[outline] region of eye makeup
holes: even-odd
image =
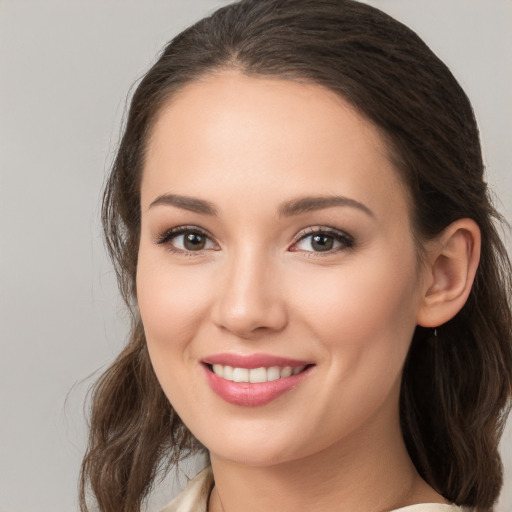
[[[354,248],[354,238],[343,231],[330,227],[318,226],[308,228],[297,235],[289,250],[291,252],[299,252],[310,253],[310,257],[325,257]],[[154,244],[165,246],[169,252],[189,256],[198,256],[209,250],[220,250],[219,246],[215,243],[212,236],[205,230],[197,226],[185,225],[169,229],[154,238]]]
[[[203,254],[205,250],[219,250],[218,246],[215,246],[209,233],[202,229],[196,226],[185,225],[176,227],[165,231],[154,239],[154,243],[165,246],[169,252],[191,256],[199,255]],[[181,238],[180,244],[183,248],[177,247],[173,241]]]
[[[301,251],[310,252],[314,252],[316,256],[325,256],[334,254],[344,250],[351,249],[354,245],[354,241],[353,237],[340,230],[327,227],[312,227],[300,234],[298,240],[294,243],[290,249],[293,252]],[[314,250],[309,250],[302,248],[294,248],[306,240],[310,238],[309,246]]]

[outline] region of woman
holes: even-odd
[[[138,511],[160,469],[166,469],[191,453],[204,450],[211,463],[165,511],[188,511],[319,510],[442,512],[466,507],[478,512],[491,510],[501,487],[501,465],[497,447],[512,395],[511,265],[492,221],[499,218],[490,201],[485,183],[477,128],[469,101],[449,71],[413,32],[377,9],[350,0],[244,0],[221,9],[178,35],[142,80],[133,97],[124,134],[105,192],[103,213],[106,237],[126,303],[133,309],[131,341],[95,387],[89,448],[82,466],[82,511],[87,510],[85,495],[89,485],[101,511]]]

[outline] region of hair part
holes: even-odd
[[[81,511],[88,511],[86,495],[91,489],[101,512],[137,512],[151,488],[159,468],[164,470],[195,451],[204,450],[173,410],[160,387],[150,363],[142,323],[137,311],[135,282],[140,231],[140,184],[148,140],[160,110],[180,89],[206,75],[233,68],[249,76],[302,80],[320,85],[340,95],[381,130],[397,170],[412,198],[412,221],[420,255],[423,242],[434,237],[456,219],[471,218],[478,224],[482,235],[481,260],[468,301],[454,318],[438,329],[440,335],[434,340],[427,329],[417,327],[404,368],[400,401],[400,418],[407,449],[420,475],[445,498],[480,512],[491,511],[502,484],[502,467],[497,447],[510,406],[512,391],[512,317],[511,310],[512,268],[495,225],[502,220],[492,205],[485,181],[478,130],[469,100],[448,69],[412,30],[375,8],[350,0],[244,0],[219,9],[173,38],[139,84],[133,96],[123,136],[104,193],[102,214],[106,243],[117,274],[120,290],[134,317],[129,344],[96,384],[92,399],[89,446],[81,468]]]

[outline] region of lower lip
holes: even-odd
[[[236,405],[250,407],[264,405],[274,400],[283,394],[298,386],[310,373],[313,366],[307,368],[299,374],[288,377],[262,383],[233,382],[222,378],[213,373],[205,364],[202,364],[207,380],[212,390],[219,396],[227,402]]]

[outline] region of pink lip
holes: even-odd
[[[266,354],[260,354],[242,355],[227,353],[222,353],[205,357],[201,362],[208,364],[219,364],[224,366],[228,366],[251,369],[263,367],[267,367],[277,366],[282,367],[289,366],[294,367],[305,366],[313,363],[310,361],[306,361],[287,358]]]
[[[309,366],[299,374],[263,383],[256,383],[234,382],[223,379],[211,371],[208,365],[213,364],[219,364],[248,369],[264,367],[278,366],[282,367],[287,366],[295,367],[308,365],[308,362],[262,354],[256,354],[249,356],[241,356],[233,354],[219,354],[203,359],[202,367],[207,381],[213,391],[227,402],[236,405],[249,407],[265,405],[290,390],[298,386],[310,373],[314,365]]]

